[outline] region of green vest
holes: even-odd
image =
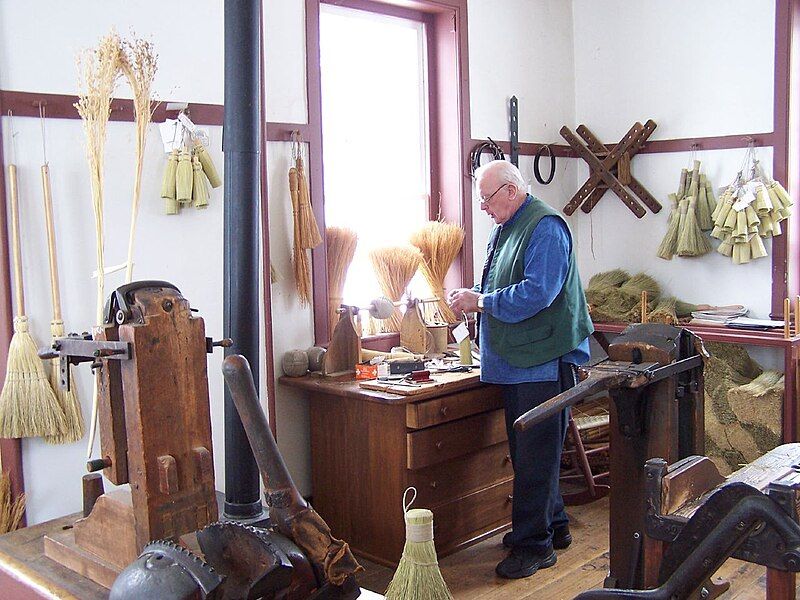
[[[552,303],[530,318],[517,323],[507,323],[499,321],[488,314],[482,315],[488,319],[489,341],[493,350],[513,366],[521,368],[531,367],[560,357],[572,351],[594,331],[577,268],[573,243],[569,258],[569,267],[563,287]],[[488,274],[484,292],[488,293],[522,281],[524,277],[525,252],[535,227],[544,216],[553,215],[563,219],[559,213],[539,199],[532,197],[532,202],[521,208],[513,222],[501,228]]]

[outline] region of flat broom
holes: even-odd
[[[51,333],[53,340],[64,336],[65,332],[61,309],[60,291],[57,258],[52,197],[49,167],[45,157],[45,163],[41,168],[41,175],[45,210],[52,303],[53,307],[53,318],[51,322]],[[78,442],[84,436],[84,422],[80,404],[75,391],[74,376],[70,372],[70,379],[72,383],[69,390],[65,390],[59,385],[60,375],[60,359],[50,359],[49,379],[65,416],[65,427],[60,435],[46,437],[47,442],[57,444]],[[72,364],[67,367],[72,371]]]
[[[28,319],[25,315],[20,243],[17,174],[16,166],[10,163],[8,170],[10,184],[13,262],[15,279],[16,313],[14,320],[14,333],[9,347],[6,376],[0,398],[0,438],[13,438],[63,435],[65,427],[65,416],[47,377],[42,360],[38,357],[37,347],[28,330]]]

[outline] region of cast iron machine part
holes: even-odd
[[[645,530],[645,510],[642,501],[645,491],[644,463],[651,457],[663,456],[671,463],[687,456],[704,453],[703,384],[703,348],[701,340],[687,330],[666,324],[630,324],[608,347],[608,360],[580,369],[582,381],[569,390],[551,399],[518,418],[513,427],[520,432],[592,395],[607,391],[613,401],[610,405],[610,530],[609,572],[605,587],[624,588],[641,588],[643,560],[649,548],[641,543]]]

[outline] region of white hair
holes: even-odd
[[[502,160],[493,160],[481,166],[475,170],[474,176],[477,185],[489,169],[496,174],[499,183],[502,183],[515,185],[518,190],[527,190],[527,185],[521,173],[517,167],[508,161]]]

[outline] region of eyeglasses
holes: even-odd
[[[479,197],[478,201],[481,206],[486,206],[497,193],[509,184],[507,183],[502,184],[497,190],[487,197],[482,197],[484,196]]]

